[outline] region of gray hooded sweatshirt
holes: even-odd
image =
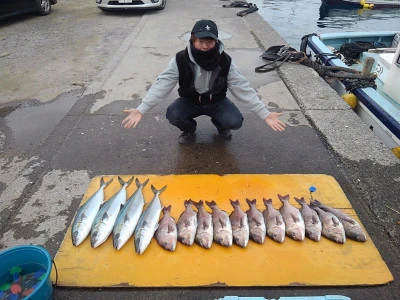
[[[248,80],[241,74],[239,69],[232,60],[227,80],[228,89],[238,101],[244,103],[246,109],[248,109],[256,114],[264,121],[270,113],[263,102],[261,102],[255,90],[249,86]],[[172,91],[178,82],[179,80],[179,73],[175,55],[170,61],[165,71],[160,74],[155,82],[151,87],[139,106],[137,108],[139,112],[143,115],[164,100]],[[200,94],[207,92],[209,89],[209,84],[212,72],[204,70],[195,62],[190,49],[190,40],[187,47],[190,59],[194,63],[195,69],[195,80],[194,80],[196,91]],[[219,39],[220,51],[221,53],[224,48],[223,44]]]

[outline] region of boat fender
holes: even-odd
[[[356,108],[357,102],[357,98],[354,94],[350,93],[342,95],[342,99],[354,110]]]
[[[400,147],[394,147],[396,148],[392,148],[391,150],[394,155],[398,158],[400,159]]]

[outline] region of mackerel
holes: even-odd
[[[159,196],[168,186],[164,186],[162,189],[158,190],[151,184],[151,188],[154,194],[154,197],[150,203],[148,204],[140,218],[134,232],[134,238],[135,250],[137,254],[142,254],[146,249],[150,243],[159,224],[158,224],[160,216],[162,209],[162,205]]]
[[[87,237],[90,233],[91,227],[100,208],[100,207],[104,200],[104,190],[113,180],[113,178],[107,182],[104,182],[104,178],[101,176],[100,182],[100,186],[98,190],[80,207],[76,215],[73,223],[71,232],[73,245],[76,246],[80,245]]]
[[[122,186],[120,190],[113,195],[110,199],[106,201],[97,214],[91,230],[91,245],[94,249],[99,246],[107,240],[112,231],[117,217],[121,207],[126,201],[127,196],[126,193],[126,187],[133,181],[134,177],[133,177],[125,183],[120,177],[117,178]]]
[[[142,213],[145,202],[143,195],[143,189],[147,184],[149,180],[148,178],[142,185],[136,177],[135,181],[137,188],[135,192],[134,192],[120,211],[119,213],[113,229],[113,245],[116,250],[120,250],[122,248],[132,235],[140,217]]]

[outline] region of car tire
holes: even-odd
[[[156,9],[158,10],[163,10],[166,6],[166,1],[168,0],[160,0],[162,1],[161,6]]]
[[[49,0],[36,0],[36,10],[37,14],[42,15],[48,15],[51,11],[51,1]]]

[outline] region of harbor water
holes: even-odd
[[[256,4],[259,8],[258,13],[294,48],[299,49],[302,37],[307,34],[315,33],[319,34],[326,33],[348,31],[365,31],[398,30],[400,33],[400,8],[371,9],[337,6],[333,7],[322,3],[321,0],[253,0],[252,3]]]

